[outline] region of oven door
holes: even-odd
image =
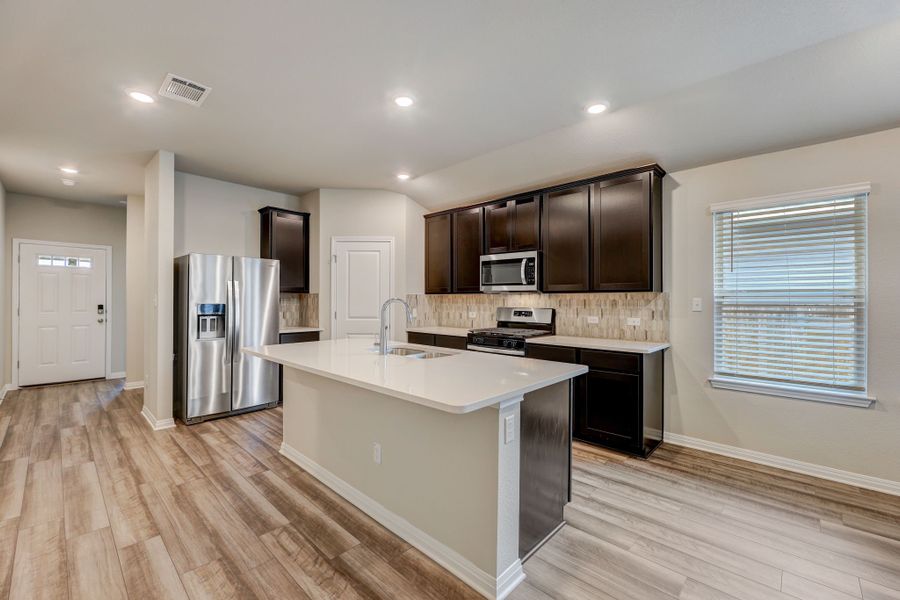
[[[535,251],[523,252],[488,255],[482,255],[480,261],[481,292],[537,291],[539,279],[539,254]]]

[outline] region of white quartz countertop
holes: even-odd
[[[321,332],[323,328],[312,327],[292,326],[290,327],[281,327],[279,331],[280,334],[300,333],[315,332]]]
[[[424,326],[422,327],[407,327],[407,332],[412,332],[426,334],[466,337],[470,329],[465,328],[434,326]]]
[[[524,394],[587,373],[587,367],[578,365],[393,342],[390,347],[424,348],[450,355],[431,359],[419,359],[394,355],[379,355],[369,339],[340,339],[299,344],[277,345],[241,349],[245,353],[296,369],[451,413],[466,413],[520,398]]]
[[[669,342],[648,342],[598,338],[552,335],[554,336],[541,336],[527,339],[525,343],[530,344],[575,347],[583,349],[590,349],[643,354],[650,354],[670,347]]]
[[[670,347],[669,342],[647,342],[572,336],[552,335],[554,336],[542,336],[526,339],[526,343],[580,348],[644,354],[650,354]],[[430,327],[417,327],[407,328],[407,331],[428,334],[466,337],[470,329],[465,328],[432,326]]]

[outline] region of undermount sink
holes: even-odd
[[[450,353],[445,353],[412,348],[396,347],[388,350],[388,354],[418,359],[429,359],[450,356]]]

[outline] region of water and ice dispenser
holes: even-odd
[[[225,338],[225,318],[226,304],[199,304],[197,307],[197,340]]]

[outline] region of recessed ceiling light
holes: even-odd
[[[399,106],[404,108],[412,106],[414,103],[414,98],[407,96],[399,96],[394,99],[395,104]]]
[[[599,114],[604,112],[608,109],[608,105],[604,103],[598,103],[587,106],[585,110],[590,114]]]
[[[411,176],[407,173],[398,173],[396,176],[398,180],[404,181],[409,180]]]
[[[139,102],[144,103],[151,103],[155,102],[154,98],[147,94],[141,92],[135,91],[127,93],[131,98]]]
[[[60,180],[65,186],[74,186],[76,182],[74,180],[65,178]]]
[[[64,173],[69,174],[77,174],[79,173],[78,169],[71,167],[59,167],[59,170]]]

